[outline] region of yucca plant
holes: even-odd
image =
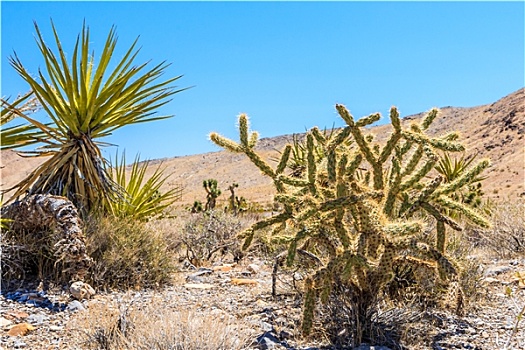
[[[464,155],[452,158],[448,153],[444,153],[440,158],[435,168],[443,177],[445,183],[449,183],[464,175],[477,156],[467,157]],[[486,176],[479,176],[479,175],[472,178],[467,185],[468,186],[461,191],[457,191],[454,195],[454,199],[473,207],[478,208],[482,205],[482,198],[483,194],[481,182],[487,178]],[[458,215],[454,213],[450,214],[457,217]]]
[[[168,207],[181,197],[182,192],[181,188],[177,187],[171,189],[163,192],[161,188],[169,177],[165,175],[161,164],[157,167],[152,175],[146,178],[146,172],[150,165],[150,161],[145,161],[141,162],[138,154],[127,172],[125,152],[123,153],[119,162],[117,153],[115,161],[111,161],[112,166],[108,170],[111,179],[124,189],[126,196],[126,200],[120,201],[107,201],[107,211],[118,217],[127,217],[145,221],[150,218],[160,216],[164,211]]]
[[[26,69],[16,54],[10,57],[10,63],[19,74],[30,86],[43,109],[52,121],[51,125],[45,125],[25,115],[21,115],[45,134],[44,139],[39,139],[44,145],[25,155],[38,157],[49,156],[47,160],[14,187],[15,191],[11,199],[27,193],[48,193],[67,197],[78,207],[86,211],[108,202],[125,199],[125,193],[111,178],[107,172],[107,160],[102,156],[100,147],[104,145],[100,140],[118,129],[128,125],[162,119],[171,116],[153,116],[156,109],[169,102],[169,97],[185,89],[177,90],[169,85],[181,77],[179,76],[162,81],[158,81],[169,65],[163,62],[151,68],[147,64],[133,65],[139,51],[136,47],[137,39],[112,70],[109,66],[117,43],[115,28],[111,28],[97,62],[91,53],[89,28],[84,23],[81,34],[77,38],[69,63],[54,25],[51,22],[58,55],[46,43],[36,23],[37,44],[44,59],[46,75],[40,69],[37,78]]]
[[[21,115],[33,113],[37,111],[40,107],[38,101],[31,91],[19,97],[10,103],[8,99],[0,99],[0,104],[1,108],[0,115],[0,125],[1,129],[0,138],[0,149],[4,150],[17,148],[34,144],[40,142],[38,141],[46,135],[35,125],[25,123],[7,127],[5,125]]]

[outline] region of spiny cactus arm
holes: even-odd
[[[420,193],[417,199],[407,208],[406,212],[400,211],[399,215],[405,218],[409,217],[420,207],[423,202],[427,202],[429,197],[432,195],[441,184],[443,180],[443,176],[438,176],[431,181],[430,181]]]
[[[346,127],[342,129],[335,135],[335,136],[331,138],[329,142],[326,146],[326,149],[330,151],[336,149],[339,145],[343,144],[346,139],[348,138],[351,133],[351,129],[350,127]]]
[[[306,180],[287,176],[283,175],[279,175],[275,178],[279,181],[285,184],[295,187],[305,187],[309,185],[309,182]]]
[[[465,147],[460,143],[447,140],[440,138],[430,138],[425,135],[409,131],[403,130],[402,134],[404,138],[410,141],[422,144],[429,144],[436,148],[444,151],[455,152],[460,152],[465,150]]]
[[[372,202],[367,200],[364,200],[357,203],[356,206],[360,224],[360,232],[366,235],[366,250],[368,255],[375,260],[378,256],[378,251],[381,244],[383,243],[384,239],[383,225],[384,219],[380,212],[378,207]]]
[[[371,288],[378,291],[387,283],[394,277],[393,268],[393,263],[396,257],[396,251],[394,246],[395,245],[387,241],[384,244],[384,250],[381,256],[378,267],[374,272],[371,281]]]
[[[291,153],[292,147],[292,146],[288,144],[283,151],[281,155],[281,158],[276,169],[275,173],[278,175],[282,174],[286,168]]]
[[[380,120],[381,115],[378,113],[376,113],[360,119],[355,123],[355,127],[359,128],[360,127],[364,127],[374,123],[375,122],[379,120]]]
[[[316,182],[317,176],[317,168],[315,156],[314,151],[314,139],[312,134],[308,134],[307,137],[307,178],[309,183],[308,187],[312,195],[316,196],[317,192]]]
[[[239,127],[240,142],[243,147],[247,149],[249,149],[249,125],[248,118],[246,114],[240,114],[238,118]]]
[[[319,144],[324,145],[325,145],[327,140],[325,136],[319,129],[316,125],[315,128],[314,126],[310,131],[310,132],[314,137]]]
[[[336,183],[337,177],[337,159],[335,150],[329,150],[327,156],[327,162],[328,180],[331,184]]]
[[[296,235],[290,242],[288,247],[288,251],[286,259],[286,263],[288,267],[292,266],[295,259],[296,254],[297,250],[297,246],[300,241],[307,237],[307,235],[310,231],[306,228],[303,229],[298,231]]]
[[[357,194],[359,195],[353,194],[348,196],[336,198],[336,199],[326,201],[322,203],[315,209],[321,212],[325,212],[354,205],[367,198],[374,199],[380,199],[384,194],[380,191],[372,191],[367,193]]]
[[[301,197],[289,194],[279,193],[274,196],[274,200],[279,203],[281,203],[287,205],[295,205],[299,204],[302,200],[302,198]]]
[[[414,187],[414,185],[420,182],[420,180],[424,178],[434,167],[436,163],[436,159],[428,159],[422,167],[415,173],[406,180],[400,184],[400,191],[404,191],[410,188]]]
[[[345,121],[348,126],[353,127],[355,126],[355,122],[353,117],[345,106],[340,104],[336,104],[336,109],[343,120]]]
[[[347,183],[346,172],[348,160],[348,158],[346,154],[342,154],[339,161],[337,168],[337,172],[336,179],[337,182],[336,187],[336,196],[339,197],[343,197],[347,195],[348,193],[348,187]]]
[[[436,197],[454,192],[460,189],[464,186],[471,183],[473,180],[487,168],[490,166],[490,161],[487,159],[483,159],[477,164],[462,175],[456,179],[442,187],[438,190],[434,192],[433,197]]]
[[[444,222],[442,221],[437,221],[436,226],[436,248],[439,252],[443,254],[445,253],[446,241],[446,227]]]
[[[422,208],[428,213],[433,216],[438,222],[442,222],[446,224],[456,231],[462,231],[463,229],[459,224],[452,219],[443,214],[437,209],[432,205],[426,202],[422,202],[421,204],[421,208]]]
[[[357,170],[363,159],[363,156],[359,153],[357,153],[351,161],[346,169],[345,175],[351,177],[354,175],[356,170]]]
[[[404,177],[411,174],[415,169],[419,163],[424,153],[423,146],[424,145],[419,144],[417,148],[414,152],[405,166],[405,167],[402,172],[402,177]],[[403,156],[406,153],[403,148],[407,148],[403,146],[399,153],[399,157]],[[409,145],[411,148],[413,144],[412,142],[407,142],[403,145]]]
[[[398,157],[401,158],[411,150],[414,145],[414,143],[410,141],[405,140],[403,143],[399,142],[397,146],[396,144],[396,152]]]
[[[437,108],[432,108],[423,119],[420,124],[421,129],[423,130],[427,130],[428,128],[432,123],[438,115],[439,111]]]
[[[306,293],[305,295],[303,307],[303,314],[301,328],[304,335],[306,336],[310,334],[312,328],[315,308],[318,296],[318,294],[314,286],[313,277],[308,277],[305,282]]]
[[[243,152],[243,148],[239,144],[234,141],[222,136],[215,132],[213,132],[209,134],[209,136],[210,140],[220,147],[221,147],[235,153],[241,153]]]
[[[385,225],[384,229],[384,233],[389,239],[393,239],[398,237],[402,237],[413,236],[422,232],[424,228],[424,224],[419,221],[412,221],[410,222],[406,222],[390,223]]]
[[[257,143],[258,141],[259,136],[258,132],[254,131],[250,134],[249,142],[248,143],[248,147],[251,149],[253,149]]]
[[[435,202],[441,205],[446,208],[459,212],[475,224],[485,228],[491,228],[491,223],[486,219],[464,204],[453,200],[445,196],[441,196],[434,199]]]
[[[252,162],[253,163],[260,169],[262,173],[274,179],[276,175],[273,169],[256,153],[252,150],[250,149],[246,150],[246,148],[244,152]]]
[[[312,206],[305,209],[299,212],[295,217],[295,221],[300,222],[304,222],[312,218],[313,217],[318,216],[319,212],[318,208],[316,206]]]
[[[378,162],[382,164],[386,161],[398,143],[401,137],[401,124],[398,111],[395,107],[391,107],[390,114],[391,123],[394,129],[388,140],[383,148],[379,157]]]
[[[355,122],[352,116],[346,108],[345,106],[337,104],[336,108],[339,114],[351,129],[351,132],[358,146],[365,157],[370,164],[375,164],[376,160],[370,148],[369,144],[365,139],[361,131]]]
[[[459,133],[457,132],[451,132],[441,137],[443,139],[449,141],[456,141],[459,137]]]
[[[390,217],[394,209],[395,200],[398,193],[400,189],[401,179],[401,173],[400,163],[397,157],[393,157],[392,160],[392,168],[390,176],[388,193],[387,194],[385,202],[383,207],[383,211],[386,215]]]
[[[347,249],[351,244],[352,243],[347,230],[343,221],[345,211],[341,209],[339,209],[336,214],[336,217],[334,218],[333,225],[335,229],[337,236],[343,247],[343,248]]]
[[[244,250],[248,249],[253,239],[255,232],[264,228],[270,226],[284,222],[292,217],[290,213],[284,212],[277,215],[255,223],[249,228],[240,233],[238,237],[242,239],[243,237],[245,240],[242,247],[243,251]]]

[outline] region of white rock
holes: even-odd
[[[247,266],[247,270],[254,274],[256,274],[260,271],[260,267],[258,265],[254,264],[250,264]]]
[[[88,299],[95,295],[95,291],[89,284],[79,281],[78,282],[74,282],[70,287],[70,292],[75,299],[79,300]]]
[[[0,328],[3,328],[12,324],[12,321],[9,320],[3,317],[0,317]]]

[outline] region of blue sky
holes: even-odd
[[[125,150],[130,160],[139,152],[142,160],[201,153],[219,150],[206,137],[212,130],[237,140],[236,118],[239,113],[248,113],[254,128],[264,137],[300,132],[313,126],[328,127],[342,124],[333,107],[337,103],[345,104],[357,118],[380,111],[386,120],[389,108],[396,104],[403,117],[435,107],[453,106],[466,107],[490,103],[524,86],[524,2],[190,2],[25,2],[1,1],[1,96],[15,96],[28,90],[27,86],[10,66],[7,58],[15,51],[28,70],[35,72],[44,65],[34,39],[33,21],[37,22],[49,44],[53,44],[50,19],[54,22],[66,51],[71,52],[84,18],[91,31],[91,40],[97,56],[112,25],[116,25],[118,38],[116,58],[120,58],[138,35],[142,48],[136,63],[152,60],[152,65],[165,61],[172,63],[165,77],[183,75],[176,85],[192,88],[174,96],[173,100],[160,110],[158,114],[174,114],[175,118],[122,128],[105,140],[119,145],[119,151]],[[114,147],[104,153],[114,155]]]

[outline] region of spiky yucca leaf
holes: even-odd
[[[126,164],[125,152],[123,153],[119,162],[118,153],[113,161],[111,161],[112,167],[108,168],[109,177],[125,190],[126,196],[125,200],[108,202],[108,211],[117,217],[126,217],[140,220],[144,220],[161,215],[164,210],[180,198],[182,193],[181,188],[176,187],[166,191],[162,192],[161,188],[169,177],[165,175],[161,164],[157,167],[151,176],[147,177],[146,173],[151,161],[140,162],[138,154],[129,168],[129,173]]]
[[[9,102],[8,99],[0,99],[1,112],[0,113],[0,126],[1,130],[0,135],[0,149],[4,150],[18,148],[38,143],[46,135],[35,126],[31,124],[20,124],[12,126],[6,126],[6,124],[23,115],[36,112],[40,107],[36,98],[31,91],[19,97],[12,102]]]
[[[19,74],[30,86],[39,102],[53,123],[46,126],[27,116],[23,117],[46,134],[43,141],[46,145],[27,155],[34,156],[51,156],[51,158],[40,166],[14,187],[16,190],[12,198],[28,193],[49,193],[65,196],[72,200],[76,206],[89,210],[99,204],[104,207],[109,201],[122,200],[124,193],[108,174],[106,170],[107,161],[102,157],[100,150],[101,143],[95,140],[109,135],[114,131],[127,125],[167,118],[171,116],[153,116],[155,110],[169,101],[169,97],[182,90],[176,90],[169,85],[181,76],[158,82],[168,66],[165,62],[148,69],[146,63],[134,67],[133,62],[138,53],[136,40],[116,65],[110,65],[117,41],[115,27],[110,30],[98,62],[90,53],[90,40],[89,28],[84,24],[81,34],[77,39],[69,63],[53,23],[52,27],[58,54],[54,53],[51,47],[46,44],[36,23],[37,44],[44,59],[46,72],[39,71],[37,80],[24,66],[16,54],[10,58],[10,63]]]

